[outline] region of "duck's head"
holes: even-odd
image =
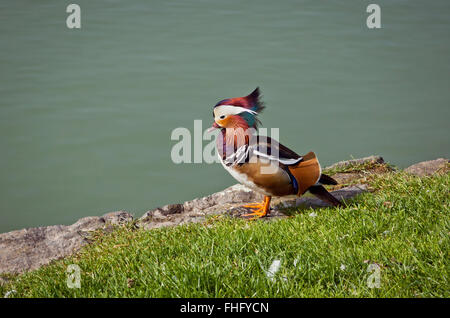
[[[214,122],[210,130],[217,128],[241,128],[245,129],[252,128],[257,128],[257,126],[260,122],[256,116],[264,109],[264,105],[260,98],[259,86],[253,92],[246,96],[225,99],[220,101],[214,106],[213,111]]]

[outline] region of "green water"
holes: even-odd
[[[378,154],[401,168],[418,161],[449,156],[450,48],[450,1],[265,1],[193,1],[73,1],[81,6],[81,29],[67,29],[66,24],[66,6],[71,2],[10,0],[0,2],[0,172],[0,232],[32,226],[72,223],[80,217],[125,209],[139,216],[149,209],[168,203],[180,202],[221,190],[235,182],[219,164],[172,164],[170,151],[175,142],[170,140],[171,131],[178,126],[193,129],[193,119],[202,119],[206,129],[212,122],[212,106],[220,99],[248,94],[257,86],[261,87],[267,107],[261,117],[264,127],[279,127],[281,142],[300,153],[315,151],[323,165],[350,158]],[[380,4],[382,29],[371,30],[366,27],[366,6],[373,2]]]

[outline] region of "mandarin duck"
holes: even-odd
[[[216,141],[217,152],[224,168],[238,181],[249,188],[264,195],[264,202],[256,203],[242,206],[251,209],[252,213],[244,215],[254,219],[266,216],[270,213],[270,204],[272,196],[303,195],[307,190],[320,199],[334,206],[342,206],[341,202],[332,195],[324,188],[322,184],[334,185],[338,183],[332,178],[321,173],[321,167],[314,151],[302,156],[291,150],[274,139],[267,136],[258,136],[256,130],[260,122],[257,117],[265,107],[260,97],[260,91],[258,87],[246,97],[229,98],[220,101],[214,106],[213,111],[214,122],[209,131],[221,129]]]

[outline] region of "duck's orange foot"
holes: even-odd
[[[252,213],[242,215],[245,217],[251,217],[250,220],[252,220],[260,218],[265,216],[269,214],[270,210],[270,203],[271,197],[267,196],[265,196],[264,201],[261,203],[256,203],[245,205],[242,207],[252,209]]]

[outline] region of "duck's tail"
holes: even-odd
[[[311,186],[308,190],[311,193],[323,201],[327,202],[334,206],[343,206],[343,204],[325,189],[322,185],[319,184]]]
[[[319,179],[319,183],[327,185],[336,185],[339,183],[336,180],[329,176],[322,173]]]

